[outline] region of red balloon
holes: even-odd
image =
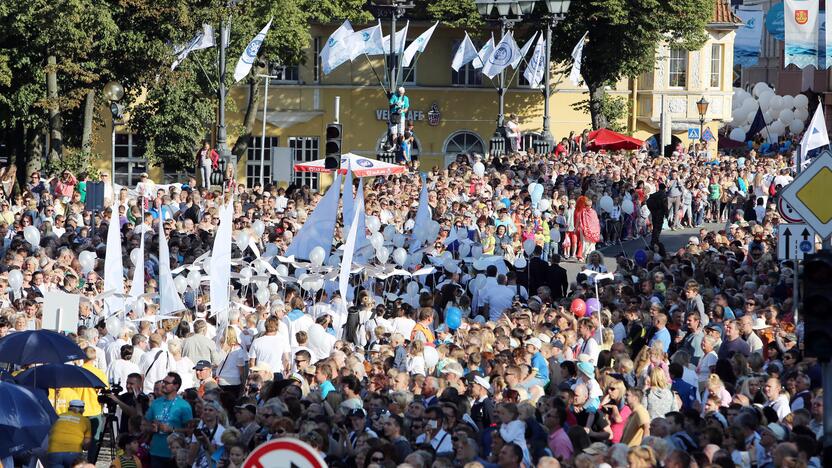
[[[570,306],[570,310],[576,317],[581,318],[585,316],[587,309],[586,303],[582,298],[577,298],[572,301]]]

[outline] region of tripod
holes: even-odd
[[[105,419],[103,423],[103,427],[93,451],[90,455],[89,458],[92,463],[96,463],[100,454],[101,449],[104,445],[105,435],[109,435],[110,460],[114,460],[117,455],[117,442],[116,437],[118,433],[118,419],[115,414],[115,411],[111,411],[108,407],[108,411],[105,415]]]

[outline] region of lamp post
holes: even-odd
[[[110,103],[110,108],[112,120],[111,141],[111,181],[115,184],[115,131],[117,122],[123,118],[123,106],[118,102],[124,97],[124,87],[117,81],[110,81],[103,87],[103,93],[105,97]]]
[[[709,100],[708,102],[703,95],[700,100],[696,102],[697,109],[699,114],[700,122],[700,141],[704,141],[704,126],[705,118],[709,105]]]
[[[236,169],[236,159],[228,147],[227,142],[227,131],[225,121],[225,107],[227,90],[225,85],[226,71],[226,50],[228,46],[228,39],[230,35],[230,24],[231,18],[229,14],[228,18],[222,21],[220,32],[219,62],[218,97],[219,111],[217,129],[217,151],[221,159],[226,162],[226,165],[231,164]],[[233,2],[229,2],[228,6],[233,6]]]
[[[570,6],[571,0],[544,0],[549,14],[547,15],[546,22],[545,55],[545,59],[546,67],[544,79],[544,110],[542,134],[546,147],[546,153],[554,146],[554,139],[550,129],[550,108],[549,101],[551,93],[550,82],[550,74],[552,31],[557,25],[561,21],[565,18]]]
[[[257,77],[264,78],[264,93],[263,116],[262,127],[261,142],[260,165],[259,169],[260,171],[260,185],[262,190],[265,190],[264,179],[265,140],[266,136],[266,120],[270,79],[278,79],[279,77],[266,74],[258,74]]]
[[[501,40],[513,27],[515,23],[521,20],[523,16],[532,12],[536,0],[475,0],[479,14],[489,19],[495,10],[497,15],[496,20],[500,22],[501,30]],[[497,127],[490,143],[492,155],[501,155],[505,150],[506,132],[504,122],[505,84],[505,70],[501,70],[498,88],[499,108],[497,119]]]

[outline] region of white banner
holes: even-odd
[[[158,277],[160,301],[159,315],[171,315],[175,313],[186,309],[177,290],[173,280],[170,265],[170,254],[167,240],[164,233],[164,223],[160,219],[158,232],[159,240],[159,279]]]
[[[124,299],[118,295],[124,294],[124,273],[122,257],[122,250],[120,228],[121,227],[118,215],[118,201],[113,204],[108,228],[104,270],[104,291],[113,291],[117,295],[107,297],[104,301],[106,305],[108,316],[116,311],[124,311]]]
[[[324,249],[327,259],[331,250],[339,203],[341,188],[341,175],[339,171],[334,181],[301,228],[296,234],[286,252],[285,256],[294,256],[299,259],[309,260],[310,251],[319,246]]]
[[[734,45],[734,64],[743,67],[749,67],[757,64],[761,49],[761,45],[763,25],[763,10],[747,10],[741,9],[736,12],[738,16],[745,24],[738,29]]]
[[[216,315],[218,328],[217,335],[218,340],[225,338],[225,329],[228,322],[228,316],[230,300],[229,295],[232,247],[233,202],[220,207],[219,216],[220,223],[217,229],[210,257],[210,286],[209,295],[212,313]]]
[[[466,32],[464,38],[458,47],[452,60],[451,68],[458,72],[460,68],[473,61],[478,58],[477,50],[474,46],[467,32]],[[482,65],[480,62],[479,67],[475,66],[475,68],[480,68]]]
[[[572,52],[573,63],[569,77],[570,81],[573,85],[578,86],[581,78],[581,71],[583,52],[585,41],[588,35],[588,30],[575,46]]]
[[[511,66],[515,70],[520,63],[522,59],[526,56],[532,45],[533,45],[538,34],[536,31],[526,42],[520,50],[520,54],[512,61]]]
[[[545,59],[545,42],[542,34],[538,39],[535,49],[524,72],[524,76],[529,83],[530,87],[534,88],[539,86],[543,79],[548,69]]]
[[[173,70],[186,59],[190,52],[215,46],[214,30],[212,26],[208,24],[202,24],[203,30],[195,35],[188,43],[180,45],[174,48],[174,55],[177,56],[170,69]]]
[[[793,64],[800,68],[804,68],[811,65],[818,68],[818,19],[819,13],[818,0],[785,0],[784,6],[785,38],[784,67]]]
[[[250,71],[257,57],[257,54],[265,39],[272,22],[271,18],[266,26],[251,40],[244,51],[241,55],[235,67],[234,76],[234,82],[237,82],[244,78]]]
[[[377,25],[352,33],[348,39],[349,57],[351,61],[365,54],[369,56],[384,54],[384,46],[381,26],[380,21]]]
[[[426,46],[439,23],[438,20],[434,25],[416,38],[406,49],[403,55],[403,67],[409,67],[417,52],[424,52]]]
[[[515,41],[511,32],[507,32],[497,45],[486,61],[482,71],[483,75],[492,78],[504,70],[504,69],[512,64],[517,56],[520,55],[520,50]]]
[[[482,47],[478,53],[478,58],[473,61],[473,66],[477,69],[482,68],[486,62],[489,58],[495,47],[495,43],[493,33],[492,34],[488,42]]]
[[[345,20],[343,24],[330,36],[319,55],[322,63],[322,70],[325,75],[329,74],[333,69],[349,60],[350,56],[349,38],[354,32],[349,21]]]
[[[409,20],[402,29],[396,32],[395,37],[395,43],[396,53],[403,53],[405,48],[406,43],[406,39],[409,26]],[[384,53],[389,55],[390,51],[390,36],[384,36],[383,41]]]

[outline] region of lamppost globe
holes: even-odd
[[[570,7],[571,0],[545,0],[546,5],[549,12],[554,15],[565,15]]]
[[[696,102],[697,109],[701,120],[704,120],[704,118],[707,112],[709,105],[709,103],[703,95],[700,100]]]
[[[122,85],[116,81],[109,81],[104,87],[103,92],[105,97],[110,101],[120,101],[124,95],[124,89]]]

